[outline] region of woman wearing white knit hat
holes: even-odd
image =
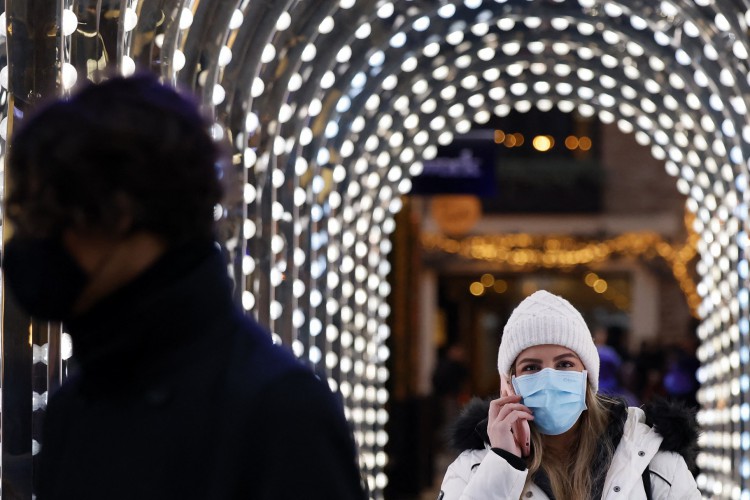
[[[687,462],[693,465],[698,429],[692,411],[664,402],[657,402],[651,409],[630,408],[622,401],[598,395],[599,358],[589,330],[580,313],[565,299],[544,291],[538,291],[526,298],[513,312],[504,329],[498,355],[501,397],[488,402],[476,399],[468,404],[454,430],[453,443],[462,452],[446,471],[439,500],[532,499],[576,500],[595,499],[631,500],[636,499],[697,499],[702,498]]]

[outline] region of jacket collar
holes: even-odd
[[[683,456],[689,469],[693,472],[697,471],[696,460],[698,449],[698,439],[700,432],[696,417],[696,409],[691,408],[680,402],[660,398],[652,401],[644,407],[645,419],[645,424],[653,428],[663,439],[660,445],[660,451],[675,452]]]
[[[73,340],[74,360],[80,368],[83,378],[102,380],[99,384],[138,375],[147,376],[148,369],[166,365],[164,361],[181,346],[211,334],[210,327],[218,317],[229,317],[233,308],[230,283],[223,258],[212,242],[200,241],[180,246],[169,251],[152,266],[131,282],[96,304],[89,311],[65,324]]]
[[[694,468],[699,430],[695,417],[695,411],[680,403],[659,399],[645,405],[642,409],[628,408],[624,400],[607,400],[613,416],[604,435],[616,449],[624,433],[628,413],[635,414],[631,425],[642,424],[641,432],[652,432],[661,439],[658,450],[676,452],[682,455],[689,467]],[[464,408],[451,430],[452,445],[458,450],[484,449],[489,440],[487,433],[487,417],[490,400],[473,398]]]

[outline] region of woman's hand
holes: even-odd
[[[488,416],[488,434],[491,446],[505,450],[514,454],[519,457],[526,456],[528,452],[528,444],[530,437],[528,433],[528,421],[535,419],[529,408],[520,403],[522,396],[514,395],[508,395],[491,401]]]

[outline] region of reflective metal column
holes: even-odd
[[[35,337],[41,344],[51,332],[46,324],[32,323],[27,315],[21,311],[12,296],[3,289],[2,303],[2,494],[4,499],[31,499],[33,490],[32,441],[33,344]],[[8,131],[12,130],[13,124],[42,100],[57,95],[57,84],[60,72],[57,58],[59,39],[57,20],[61,13],[62,3],[48,0],[6,0],[7,42],[9,80],[8,113]],[[10,237],[10,229],[3,223],[3,241]],[[52,374],[52,379],[60,379],[56,374]]]

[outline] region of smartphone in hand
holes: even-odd
[[[513,424],[513,433],[515,440],[521,451],[522,457],[527,457],[530,453],[530,432],[529,421],[520,419]],[[508,395],[515,395],[512,385],[508,384]]]
[[[518,420],[514,425],[514,434],[516,441],[519,446],[521,450],[522,456],[525,457],[530,454],[530,429],[528,421],[524,420]]]

